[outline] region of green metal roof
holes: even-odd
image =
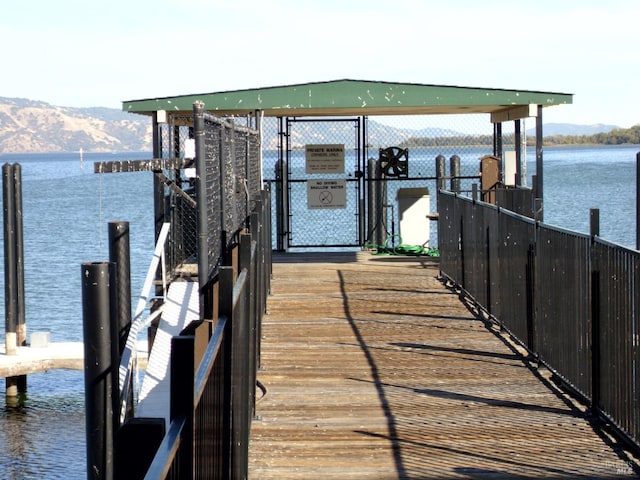
[[[241,90],[126,101],[122,103],[124,111],[147,114],[160,110],[171,112],[192,112],[194,101],[202,101],[207,111],[221,115],[242,115],[259,110],[266,116],[329,116],[374,115],[445,114],[490,113],[494,114],[507,113],[514,109],[530,105],[547,106],[572,103],[572,94],[519,90],[494,89],[354,80],[340,80]]]

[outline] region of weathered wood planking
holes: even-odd
[[[578,478],[637,477],[628,458],[605,443],[585,419],[583,411],[532,369],[512,345],[475,318],[456,296],[437,281],[437,261],[431,259],[384,257],[361,254],[293,254],[275,257],[272,291],[263,327],[261,380],[268,392],[259,402],[250,445],[250,479],[309,479]]]

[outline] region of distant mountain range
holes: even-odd
[[[145,116],[127,113],[117,109],[97,107],[83,108],[59,107],[44,102],[25,99],[0,97],[0,153],[73,152],[82,149],[86,152],[141,151],[151,151],[151,120]],[[432,128],[418,130],[388,126],[370,118],[367,124],[368,143],[374,146],[396,144],[413,137],[459,136],[464,134],[453,130]],[[346,122],[336,130],[319,128],[317,123],[299,123],[292,132],[292,143],[296,148],[308,143],[336,143],[332,137],[355,138],[352,123]],[[578,125],[553,123],[544,125],[544,135],[589,135],[608,132],[617,127],[610,125]],[[276,122],[265,122],[263,145],[266,149],[276,149],[278,142]],[[526,130],[529,135],[535,134],[535,130]]]
[[[100,152],[109,151],[151,151],[151,123],[148,118],[108,108],[75,108],[54,106],[44,102],[22,99],[0,97],[0,153],[74,152],[79,150]]]
[[[620,128],[619,126],[602,124],[583,125],[560,123],[543,123],[543,136],[564,135],[578,136],[581,135],[593,135],[599,133],[608,133],[615,129]],[[527,135],[535,135],[535,128],[527,129]]]

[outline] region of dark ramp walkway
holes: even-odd
[[[437,280],[437,260],[429,259],[382,257],[362,254],[294,254],[275,256],[272,294],[263,327],[261,380],[268,393],[258,402],[250,446],[250,479],[497,479],[501,478],[588,479],[637,478],[636,462],[604,433],[596,430],[585,418],[584,409],[571,401],[541,372],[534,370],[506,338],[501,337],[472,315],[459,299]]]

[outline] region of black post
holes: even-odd
[[[171,360],[170,364],[171,378],[171,389],[170,418],[172,422],[183,415],[186,421],[182,436],[182,440],[178,455],[180,478],[194,478],[194,393],[195,371],[194,349],[195,337],[189,336],[174,336],[171,340]]]
[[[445,172],[446,158],[442,155],[438,155],[436,158],[436,174],[437,180],[438,190],[446,190],[446,178]]]
[[[15,202],[13,172],[11,164],[4,164],[2,169],[3,173],[3,202],[4,224],[4,250],[5,272],[5,346],[7,355],[15,355],[17,351],[17,279],[15,233]],[[7,389],[6,396],[14,396],[18,393],[14,385],[11,390]]]
[[[522,141],[521,124],[521,120],[519,119],[514,121],[515,150],[516,154],[516,166],[515,181],[516,187],[520,187],[523,183],[522,178]]]
[[[114,365],[119,365],[125,348],[132,320],[131,315],[130,234],[129,223],[124,221],[114,221],[108,223],[109,245],[109,261],[115,265],[116,287],[115,294],[117,298],[116,304],[117,308],[115,322],[117,345],[117,356],[113,359]],[[133,388],[129,388],[128,409],[128,416],[133,416]],[[120,426],[117,413],[120,409],[114,408],[116,429]],[[116,399],[120,396],[119,390]],[[133,376],[130,381],[133,382]]]
[[[12,166],[8,164],[3,164],[3,202],[4,224],[4,249],[5,271],[5,351],[7,355],[16,355],[18,343],[18,286],[17,261],[15,232],[16,228],[15,189]],[[14,377],[5,378],[5,396],[14,398],[18,396],[20,377]]]
[[[158,176],[153,175],[154,213],[155,239],[157,239],[159,235],[165,220],[164,190],[164,186]],[[162,144],[161,127],[158,118],[158,112],[154,112],[152,118],[152,154],[154,159],[159,159],[162,155]]]
[[[15,222],[16,287],[17,339],[16,337],[17,346],[27,346],[27,341],[26,313],[25,300],[24,252],[23,217],[22,182],[21,165],[16,162],[13,167]],[[17,378],[18,392],[26,393],[27,387],[27,375],[22,375]]]
[[[593,237],[600,235],[600,222],[599,209],[595,208],[590,210],[590,235]]]
[[[204,104],[198,101],[193,104],[196,175],[197,215],[197,249],[198,275],[200,292],[200,317],[204,319],[205,305],[203,292],[208,279],[209,268],[208,251],[208,239],[207,200],[206,186],[207,184],[206,161],[206,154],[204,132]]]
[[[81,267],[82,284],[84,364],[86,426],[87,478],[91,480],[112,480],[114,471],[113,460],[114,411],[114,404],[117,400],[117,370],[114,358],[117,347],[114,317],[114,303],[113,292],[115,280],[114,264],[107,262],[83,263]]]
[[[129,223],[125,221],[114,221],[108,223],[109,239],[109,261],[115,264],[118,305],[116,320],[118,344],[118,363],[126,344],[127,338],[131,324],[131,285],[130,262],[130,236]]]
[[[450,174],[451,178],[450,180],[451,190],[456,193],[460,193],[461,188],[460,171],[460,158],[457,154],[450,157]]]
[[[20,164],[14,164],[13,169],[15,217],[15,243],[16,265],[16,278],[17,282],[16,286],[17,302],[17,346],[26,346],[27,342],[26,333],[25,304],[24,269],[24,251],[23,228],[22,177]]]
[[[640,152],[638,152],[636,158],[636,249],[640,251]]]
[[[283,171],[283,159],[278,159],[275,164],[274,168],[274,172],[276,185],[276,189],[275,193],[276,197],[276,251],[284,251],[285,223],[284,214]]]

